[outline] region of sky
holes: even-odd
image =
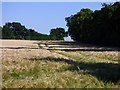
[[[34,30],[44,34],[49,34],[50,29],[60,27],[64,28],[67,32],[67,28],[65,18],[75,14],[81,10],[83,8],[88,8],[94,11],[95,10],[99,10],[102,6],[100,4],[104,2],[2,2],[2,23],[0,25],[2,24],[2,26],[7,22],[20,22],[21,24],[26,26],[26,28],[30,29],[34,29]]]

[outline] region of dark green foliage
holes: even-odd
[[[0,25],[0,30],[1,32],[2,28]]]
[[[23,27],[20,23],[16,22],[8,23],[10,22],[6,23],[3,27],[2,32],[2,38],[5,39],[17,39],[32,40],[64,40],[64,37],[67,36],[67,32],[64,32],[66,31],[62,28],[51,29],[50,34],[50,35],[43,34],[39,33],[32,29],[27,29],[24,25]]]
[[[68,32],[72,39],[78,41],[88,43],[98,44],[101,45],[105,45],[120,46],[120,2],[117,2],[113,4],[105,4],[105,2],[102,6],[101,10],[96,10],[93,12],[92,10],[88,9],[81,9],[81,11],[76,14],[66,18],[68,28]]]
[[[2,27],[0,25],[0,38],[2,38]]]
[[[86,40],[86,38],[90,36],[89,34],[91,33],[89,33],[91,30],[91,24],[90,26],[91,23],[93,11],[89,9],[81,9],[81,11],[76,14],[71,16],[71,17],[66,18],[67,24],[67,25],[69,28],[68,27],[68,32],[72,39],[78,41],[82,41]]]
[[[17,39],[32,40],[49,40],[50,39],[49,35],[39,33],[32,29],[28,29],[24,26],[23,26],[19,23],[15,22],[9,23],[10,22],[6,23],[3,27],[2,32],[2,38],[5,39]]]
[[[53,40],[64,40],[64,36],[65,38],[67,36],[67,32],[65,32],[64,28],[58,28],[54,29],[51,29],[50,32],[50,38]]]

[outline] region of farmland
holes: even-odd
[[[52,49],[50,45],[50,49],[42,48],[40,45],[41,41],[18,40],[1,40],[2,44],[0,48],[2,57],[2,87],[5,88],[120,88],[120,76],[119,78],[120,73],[118,69],[120,68],[119,59],[119,53],[120,51],[114,50],[103,50],[94,51],[94,49],[90,51],[91,50],[84,50],[83,51],[84,47],[81,48],[78,44],[78,50],[69,50],[71,51],[66,50],[54,49],[56,50]],[[73,48],[76,47],[75,45]]]

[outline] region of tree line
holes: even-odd
[[[93,11],[87,8],[85,9],[81,9],[81,11],[74,15],[72,15],[69,17],[68,17],[65,19],[67,23],[68,29],[68,33],[71,37],[74,40],[80,42],[96,44],[103,45],[120,46],[120,2],[116,2],[112,4],[102,4],[102,8],[99,10],[97,10]]]
[[[71,15],[70,17],[66,17],[65,19],[67,23],[68,30],[69,31],[65,32],[64,28],[59,28],[61,27],[51,29],[49,35],[45,34],[39,33],[32,29],[28,29],[24,26],[17,22],[13,22],[11,23],[9,22],[4,25],[2,29],[2,39],[16,39],[33,40],[64,40],[64,37],[67,37],[68,35],[74,40],[80,42],[94,44],[103,45],[120,46],[120,2],[114,2],[116,3],[106,4],[102,4],[102,8],[99,10],[92,11],[92,10],[88,8],[84,8],[80,10],[77,14]]]
[[[22,23],[16,22],[11,22],[13,23],[7,22],[3,27],[2,29],[1,27],[2,33],[2,37],[0,38],[5,39],[16,39],[31,40],[64,40],[65,35],[66,37],[66,33],[64,29],[65,28],[59,28],[51,29],[50,31],[50,35],[39,33],[33,29],[28,29],[24,26],[20,24]]]

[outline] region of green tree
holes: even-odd
[[[5,39],[13,39],[14,38],[14,34],[12,30],[11,29],[11,23],[6,23],[4,27],[3,25],[2,32],[2,38]]]
[[[0,25],[0,30],[1,32],[2,28]]]
[[[96,43],[104,45],[119,45],[120,39],[119,40],[120,36],[120,11],[119,13],[120,7],[120,3],[118,2],[117,2],[113,4],[103,4],[101,10],[98,10],[94,12],[93,21],[94,25],[93,23],[94,30],[92,31],[94,31],[93,35],[96,40],[95,39]]]
[[[105,45],[120,46],[120,15],[120,2],[116,2],[112,4],[102,4],[102,6],[101,10],[96,10],[93,12],[92,10],[88,9],[81,9],[81,11],[76,14],[66,18],[68,29],[68,33],[74,41],[75,40],[81,42],[97,44],[101,45]]]
[[[1,38],[6,39],[17,39],[32,40],[49,40],[50,39],[49,35],[39,33],[32,29],[28,29],[24,26],[20,24],[22,23],[15,22],[9,23],[10,22],[6,23],[3,27],[2,31],[2,35],[3,37]]]
[[[92,29],[91,24],[93,11],[89,9],[81,9],[81,11],[76,14],[66,18],[65,20],[67,21],[68,30],[68,34],[70,35],[73,40],[80,41],[85,41],[86,38],[89,37],[90,31],[91,33],[91,27]]]
[[[65,38],[67,36],[67,32],[65,32],[64,28],[58,28],[54,29],[51,29],[50,32],[50,38],[53,40],[64,40],[64,36]]]
[[[0,40],[2,37],[2,27],[0,25]]]

